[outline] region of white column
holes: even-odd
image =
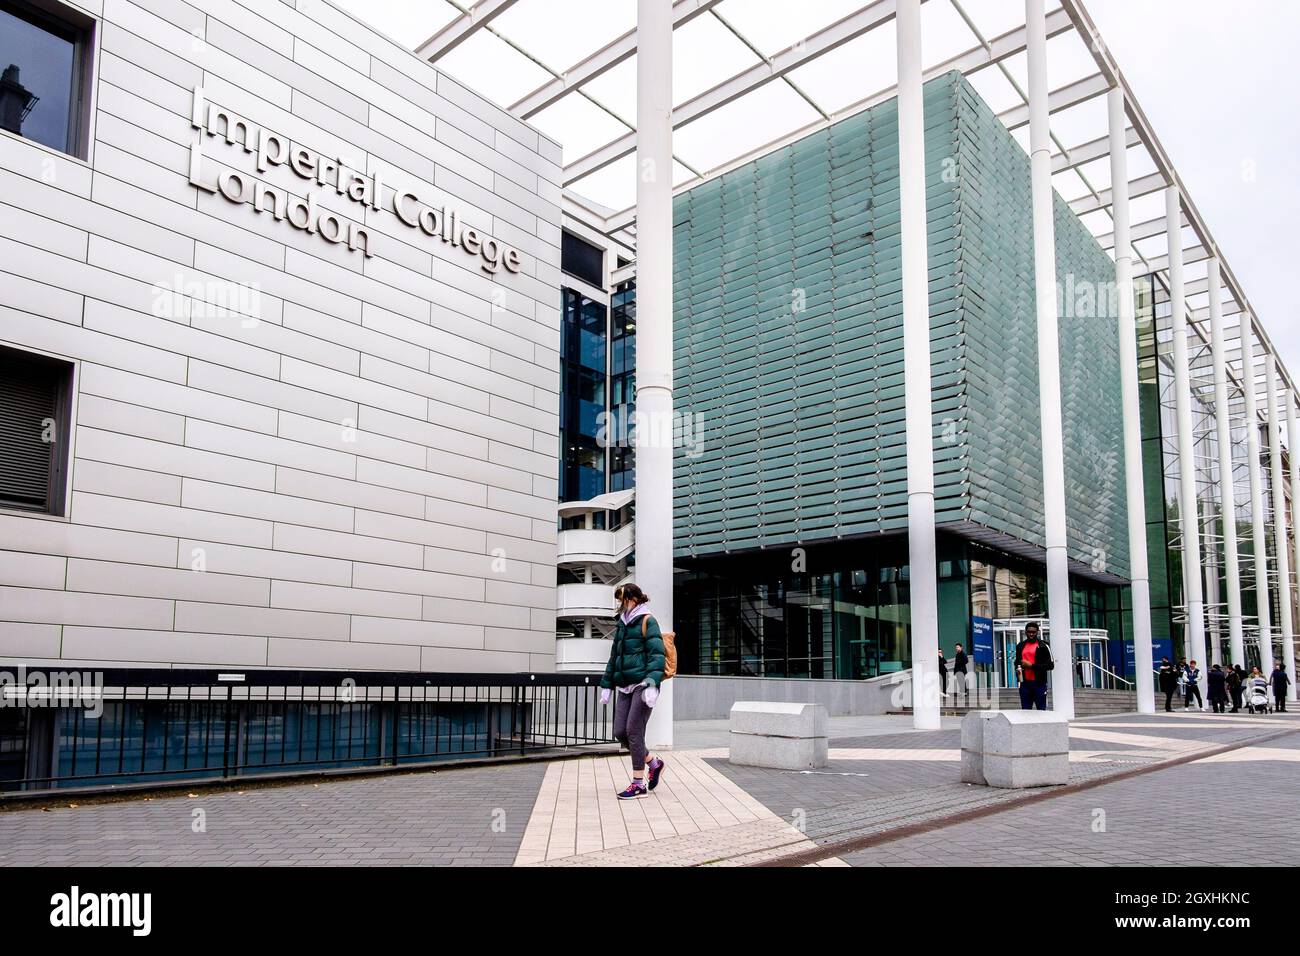
[[[916,729],[940,728],[938,659],[937,562],[935,537],[930,332],[929,326],[927,229],[920,7],[920,0],[899,0],[897,11],[897,39],[902,295],[903,304],[909,555],[913,715]]]
[[[1251,315],[1242,311],[1240,328],[1247,437],[1247,456],[1249,468],[1253,544],[1259,631],[1261,668],[1266,674],[1271,672],[1273,663],[1272,648],[1271,611],[1268,580],[1260,452]]]
[[[1297,421],[1295,403],[1295,396],[1288,387],[1286,395],[1286,418],[1288,433],[1288,449],[1291,467],[1291,497],[1293,516],[1300,513],[1300,435],[1297,431]],[[1291,680],[1288,690],[1288,700],[1297,700],[1294,647],[1292,649],[1286,662]],[[1293,561],[1293,586],[1295,583],[1294,575],[1300,575],[1300,531],[1294,521],[1291,526],[1295,534]]]
[[[1140,412],[1139,382],[1128,183],[1125,99],[1122,88],[1115,87],[1108,95],[1112,197],[1117,292],[1126,496],[1127,503],[1134,649],[1138,712],[1155,713],[1149,576]]]
[[[1283,470],[1281,462],[1281,441],[1279,431],[1276,360],[1271,351],[1265,357],[1270,464],[1274,520],[1275,551],[1278,571],[1279,619],[1283,649],[1283,664],[1292,682],[1288,690],[1289,699],[1294,699],[1294,638],[1291,599],[1291,580],[1288,535],[1288,521]]]
[[[1192,422],[1187,320],[1185,306],[1180,191],[1176,185],[1166,188],[1166,206],[1172,337],[1172,352],[1175,376],[1175,396],[1177,439],[1180,481],[1179,511],[1183,545],[1183,583],[1187,620],[1185,631],[1185,652],[1188,660],[1195,660],[1203,673],[1208,672],[1205,647],[1203,587],[1203,572],[1201,560],[1199,507],[1196,489],[1196,468]]]
[[[1209,260],[1207,276],[1211,325],[1219,472],[1220,508],[1224,541],[1226,596],[1229,627],[1229,646],[1233,665],[1241,665],[1245,663],[1238,544],[1230,410],[1228,395],[1221,298],[1221,272],[1219,260],[1215,256]]]
[[[650,596],[653,614],[664,631],[673,629],[673,455],[672,440],[673,388],[672,211],[672,4],[663,0],[637,0],[637,228],[636,483],[635,547],[637,584]],[[647,744],[652,748],[672,747],[672,683],[665,682],[647,728]]]
[[[1062,424],[1054,217],[1046,57],[1045,0],[1026,0],[1026,31],[1028,60],[1031,176],[1042,457],[1047,582],[1051,653],[1059,665],[1052,683],[1053,709],[1069,718],[1074,718],[1073,670],[1070,633],[1070,606]]]
[[[1205,536],[1203,553],[1204,557],[1204,593],[1206,610],[1207,626],[1209,636],[1208,663],[1223,665],[1221,623],[1217,609],[1221,603],[1217,550],[1212,535],[1212,530],[1216,522],[1215,510],[1212,502],[1206,502]],[[1209,612],[1211,607],[1215,608],[1215,612]]]

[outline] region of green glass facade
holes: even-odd
[[[822,130],[679,196],[675,208],[675,405],[693,419],[703,444],[675,461],[676,557],[687,573],[678,592],[677,628],[701,672],[858,677],[910,663],[906,585],[906,486],[896,104],[891,101]],[[981,568],[1003,566],[1032,614],[1040,591],[1043,501],[1028,157],[970,86],[955,72],[926,84],[927,185],[937,518],[941,531],[941,644],[967,643]],[[1128,576],[1118,349],[1112,261],[1058,196],[1056,219],[1069,554],[1075,574],[1077,621],[1125,634],[1121,583]]]

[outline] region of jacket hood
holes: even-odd
[[[618,615],[625,625],[630,623],[640,617],[650,613],[648,602],[636,606],[631,612],[621,613]]]

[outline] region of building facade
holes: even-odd
[[[725,174],[677,198],[675,255],[677,400],[699,430],[699,445],[678,450],[675,481],[677,559],[686,572],[676,624],[702,673],[859,678],[910,666],[906,492],[896,103],[891,100]],[[954,72],[926,85],[931,316],[941,647],[969,646],[981,598],[991,619],[1042,614],[1043,499],[1027,156],[966,81]],[[1119,613],[1128,567],[1121,461],[1119,359],[1112,261],[1058,196],[1056,204],[1057,261],[1062,299],[1062,377],[1072,590],[1076,627],[1101,627],[1107,610]],[[999,571],[1017,596],[996,604]]]
[[[325,1],[242,3],[232,0],[2,0],[3,131],[0,135],[0,389],[0,483],[0,659],[12,663],[508,672],[553,670],[560,365],[560,149],[554,142]]]

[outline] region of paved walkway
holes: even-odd
[[[1042,802],[987,818],[956,824],[845,855],[841,862],[856,866],[1293,866],[1300,851],[1300,816],[1296,812],[1295,788],[1300,759],[1299,731],[1263,745],[1247,747]]]
[[[1184,825],[1199,833],[1222,832],[1228,845],[1249,834],[1267,848],[1258,862],[1300,857],[1300,824],[1281,796],[1292,794],[1300,751],[1300,715],[1245,716],[1174,713],[1084,719],[1072,724],[1071,783],[1101,785],[1002,812],[1027,794],[959,783],[959,731],[956,719],[937,732],[914,732],[907,718],[833,718],[829,767],[802,773],[732,766],[726,761],[726,722],[679,724],[678,748],[667,754],[668,770],[654,795],[631,802],[613,798],[628,778],[627,758],[602,756],[540,763],[457,769],[55,807],[48,810],[13,808],[0,813],[0,864],[387,865],[741,865],[776,862],[797,853],[796,862],[823,865],[893,865],[917,863],[1027,863],[1246,862],[1242,857],[1225,858],[1215,841],[1187,841]],[[1226,753],[1128,778],[1124,774],[1225,747],[1240,746]],[[1045,837],[1029,854],[1018,842],[1026,819]],[[1106,830],[1090,830],[1097,809],[1105,810]],[[933,828],[910,836],[899,835],[920,825]],[[1163,813],[1175,806],[1187,819]],[[958,814],[979,818],[953,823]]]
[[[0,865],[129,866],[174,865],[511,865],[546,769],[543,764],[516,764],[257,788],[62,806],[48,810],[14,809],[0,814]]]

